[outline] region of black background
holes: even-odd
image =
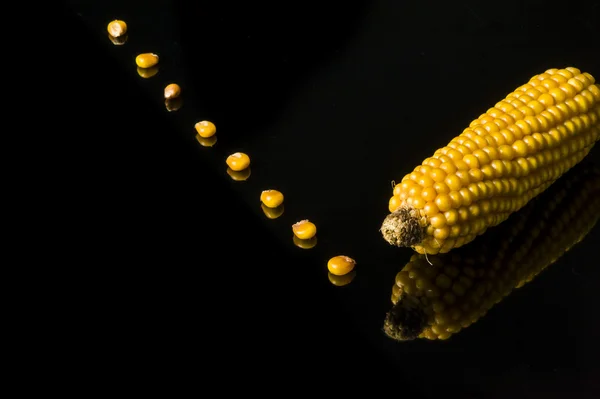
[[[389,248],[376,231],[387,210],[391,180],[397,180],[436,148],[445,144],[474,118],[533,75],[553,67],[574,66],[600,77],[598,3],[561,4],[562,9],[532,1],[496,4],[375,1],[331,4],[309,0],[301,3],[273,5],[220,2],[67,2],[61,26],[67,34],[52,47],[58,66],[52,80],[57,84],[54,119],[64,151],[53,159],[50,198],[56,206],[50,216],[68,233],[52,248],[64,261],[81,266],[73,276],[80,294],[73,313],[78,325],[73,337],[82,340],[81,358],[102,365],[106,381],[172,381],[176,387],[217,385],[225,391],[240,388],[256,393],[316,389],[318,380],[331,389],[384,388],[395,394],[428,397],[440,394],[462,397],[594,397],[598,392],[597,338],[598,334],[596,252],[598,228],[536,280],[503,301],[482,320],[446,342],[392,343],[381,330],[395,275],[409,259],[411,251]],[[326,259],[342,253],[358,259],[356,279],[347,287],[335,287],[327,280]],[[274,185],[286,194],[284,217],[267,221],[258,205],[258,193]],[[290,225],[303,218],[314,220],[319,229],[317,247],[307,252],[293,246]],[[225,155],[242,149],[252,157],[252,174],[248,182],[232,182],[225,172]],[[217,124],[218,143],[214,148],[201,148],[194,138],[193,123],[206,118]],[[146,80],[137,75],[134,58],[140,52],[157,52],[161,57],[159,74]],[[178,112],[166,112],[162,99],[162,88],[173,81],[182,85],[184,104]],[[114,46],[106,36],[106,24],[115,17],[128,22],[130,31],[126,45]],[[588,160],[600,162],[596,148]]]

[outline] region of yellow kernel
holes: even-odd
[[[123,36],[127,33],[127,25],[124,21],[120,20],[112,20],[107,26],[107,30],[110,36],[117,38]]]
[[[530,108],[536,113],[534,114],[538,114],[540,113],[545,109],[543,104],[538,100],[534,100],[532,101],[531,101],[526,105]],[[547,95],[546,93],[539,96],[541,97],[538,98],[546,99],[542,96]]]
[[[480,166],[478,158],[474,155],[472,154],[468,154],[463,157],[464,164],[465,163],[468,165],[469,169],[476,169]]]
[[[426,202],[430,202],[435,200],[437,193],[434,187],[425,187],[421,192],[421,196]]]
[[[440,169],[444,171],[447,174],[451,174],[456,172],[458,170],[453,162],[444,162],[440,165]]]
[[[582,91],[585,87],[583,83],[575,78],[572,78],[568,80],[568,84],[575,88],[577,92],[578,92]]]
[[[405,180],[404,179],[400,185],[401,190],[404,192],[408,193],[411,188],[417,184],[413,181],[409,179]]]
[[[437,206],[434,202],[427,202],[424,207],[423,210],[426,216],[431,217],[432,217],[438,214],[439,212],[439,210]]]
[[[446,194],[442,194],[438,195],[435,201],[436,204],[439,210],[443,212],[447,211],[447,210],[451,209],[451,202],[450,197]]]
[[[560,88],[556,87],[549,90],[548,94],[553,97],[555,105],[557,103],[562,103],[567,97],[566,93],[562,90]]]
[[[512,147],[508,145],[502,145],[498,147],[498,151],[502,160],[512,160],[514,156],[514,151]],[[493,162],[492,165],[493,167]]]
[[[433,168],[428,165],[421,165],[416,168],[415,169],[419,171],[424,175],[425,175],[429,174],[432,169]]]
[[[434,180],[428,175],[423,174],[417,181],[420,186],[425,187],[429,187],[433,186],[434,182]]]
[[[356,264],[355,260],[347,256],[339,255],[340,256],[335,256],[330,259],[327,264],[328,269],[331,274],[338,276],[342,276],[347,274],[351,272],[354,268]]]
[[[473,201],[473,196],[471,192],[466,188],[463,188],[459,190],[460,195],[462,199],[462,204],[466,206],[469,206]]]
[[[299,238],[304,240],[309,239],[315,236],[317,232],[317,229],[315,224],[306,219],[298,222],[292,225],[292,229],[295,236]]]
[[[204,147],[211,147],[215,145],[217,141],[217,138],[218,137],[214,136],[207,138],[202,137],[198,134],[196,134],[195,137],[199,144],[203,146]]]
[[[456,160],[454,162],[458,170],[458,171],[462,171],[469,170],[469,165],[463,160]]]
[[[409,189],[408,194],[411,198],[412,197],[420,196],[423,188],[422,187],[418,185],[414,185]]]
[[[139,76],[146,79],[154,76],[158,73],[159,69],[158,64],[154,66],[149,68],[145,68],[137,67],[137,72]]]
[[[330,272],[328,274],[328,278],[331,283],[336,286],[345,286],[351,283],[355,277],[356,275],[356,271],[353,271],[349,273],[344,275],[339,276],[334,274]]]
[[[443,228],[446,224],[446,219],[443,213],[438,213],[431,217],[429,221],[431,226],[435,229]]]
[[[250,159],[248,155],[241,152],[237,152],[227,157],[226,163],[232,170],[236,171],[240,171],[245,169],[249,167],[250,163]]]
[[[448,187],[451,191],[457,191],[461,188],[462,184],[460,178],[455,175],[456,174],[451,174],[446,177],[445,182]]]
[[[284,196],[280,191],[272,189],[262,191],[260,197],[260,201],[265,205],[270,208],[275,208],[282,204],[284,200]]]
[[[135,60],[138,67],[143,68],[150,68],[158,64],[159,60],[159,56],[153,53],[142,53],[137,56]]]
[[[388,204],[388,208],[390,212],[393,212],[401,205],[402,201],[401,196],[399,195],[395,195],[391,197]]]
[[[577,93],[576,89],[571,85],[568,83],[562,83],[564,84],[560,84],[559,89],[563,91],[565,94],[567,98],[571,98],[575,96]]]
[[[235,181],[244,181],[248,179],[249,178],[251,174],[251,170],[249,167],[245,169],[240,171],[236,171],[228,167],[227,170],[227,174]]]
[[[200,121],[195,124],[195,129],[200,137],[208,138],[214,136],[216,133],[216,127],[213,122],[207,121]]]
[[[555,104],[555,99],[552,95],[548,93],[541,94],[537,101],[544,107],[546,108]],[[537,113],[542,113],[543,109],[542,110]]]
[[[437,193],[438,194],[442,194],[449,193],[450,191],[446,184],[441,182],[437,183],[435,183],[433,187]]]
[[[174,83],[170,83],[172,84],[167,85],[164,90],[164,98],[167,99],[171,99],[179,97],[181,93],[181,88],[178,84]]]
[[[410,198],[412,201],[411,205],[415,208],[420,210],[425,208],[426,202],[421,196],[415,196],[417,197],[412,197]],[[408,198],[407,201],[408,203]]]
[[[476,168],[474,169],[470,169],[468,173],[469,173],[469,180],[474,182],[478,182],[482,181],[484,176],[480,169]]]
[[[452,209],[444,213],[444,216],[446,220],[446,224],[449,225],[453,225],[457,223],[459,218],[458,212],[456,209]]]
[[[448,195],[450,199],[452,208],[457,208],[461,206],[462,202],[462,197],[461,197],[459,192],[457,191],[451,191]]]
[[[446,173],[443,169],[437,168],[435,168],[431,170],[430,175],[434,182],[443,182],[447,174]]]

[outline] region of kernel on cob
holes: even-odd
[[[381,230],[384,239],[394,246],[411,247],[420,254],[433,254],[444,253],[470,242],[489,228],[506,220],[508,216],[521,208],[587,155],[600,136],[600,88],[590,74],[569,67],[564,69],[550,69],[531,78],[528,83],[520,87],[475,120],[446,146],[439,149],[408,174],[395,186],[389,202],[389,214],[382,223]]]
[[[496,229],[490,231],[476,242],[446,254],[432,255],[414,254],[411,259],[397,275],[392,291],[392,308],[385,317],[384,330],[388,336],[397,340],[409,340],[417,338],[436,339],[446,339],[480,319],[492,307],[515,289],[527,283],[585,237],[600,217],[600,171],[581,164],[571,170],[544,193],[535,199]]]

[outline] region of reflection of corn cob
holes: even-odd
[[[380,228],[384,238],[392,245],[414,248],[417,252],[430,254],[445,253],[469,242],[492,226],[496,226],[544,190],[554,181],[585,157],[600,136],[600,87],[591,75],[570,67],[565,69],[551,69],[534,77],[476,119],[446,146],[439,149],[407,175],[394,188],[394,193],[389,202],[389,213]]]
[[[416,338],[445,339],[476,321],[514,289],[522,286],[555,261],[588,233],[600,217],[600,171],[585,165],[578,165],[556,182],[546,192],[515,214],[506,222],[469,245],[447,254],[431,255],[414,254],[408,264],[397,274],[392,291],[393,308],[387,313],[383,331],[396,340],[407,340]]]

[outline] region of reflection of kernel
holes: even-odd
[[[329,281],[334,285],[337,286],[343,286],[347,285],[353,280],[356,275],[356,270],[341,276],[333,274],[330,271],[328,274]]]
[[[341,255],[330,258],[328,262],[327,266],[330,273],[338,276],[342,276],[347,274],[351,272],[354,268],[356,264],[355,260],[347,256]]]
[[[183,104],[183,99],[180,97],[176,97],[176,98],[165,99],[165,106],[168,112],[178,111],[182,106]]]
[[[244,181],[248,179],[250,177],[251,173],[251,169],[249,168],[239,171],[235,171],[230,168],[227,168],[227,173],[233,180],[238,181]]]
[[[275,208],[282,204],[284,200],[284,196],[280,191],[272,189],[267,190],[263,190],[260,196],[260,201],[266,206],[271,208]]]
[[[315,236],[317,231],[316,225],[308,220],[302,220],[292,225],[293,234],[300,239],[305,239],[303,240],[309,239]]]
[[[109,33],[108,36],[111,41],[114,45],[122,45],[126,43],[128,36],[129,35],[125,35],[117,37],[111,36]]]
[[[226,160],[227,165],[234,171],[240,171],[245,169],[249,167],[250,163],[250,159],[248,155],[244,153],[240,152],[236,152],[228,157]]]
[[[159,59],[158,55],[157,55],[153,53],[143,53],[136,56],[136,60],[135,60],[138,67],[143,68],[150,68],[158,64]]]
[[[174,83],[170,83],[172,84],[167,85],[164,90],[164,98],[167,99],[171,99],[179,97],[181,93],[181,88],[178,84]]]
[[[214,136],[216,133],[216,127],[213,122],[207,121],[200,121],[195,124],[195,128],[198,134],[199,135],[204,138],[208,138]]]
[[[277,207],[268,207],[264,204],[261,204],[261,208],[268,219],[275,219],[279,217],[283,214],[284,210],[284,205],[282,204]]]
[[[309,239],[301,239],[294,235],[293,237],[293,241],[296,246],[303,249],[310,249],[316,246],[317,242],[317,237],[315,236]]]
[[[125,35],[127,32],[127,25],[124,21],[120,20],[112,20],[107,26],[107,30],[110,36],[115,37],[113,38],[118,38]]]
[[[198,134],[196,134],[195,139],[204,147],[211,147],[215,145],[217,141],[217,137],[215,136],[210,137],[206,138],[202,137]]]
[[[158,73],[159,69],[158,65],[155,65],[155,66],[148,68],[137,67],[137,71],[138,75],[143,78],[150,78],[154,76]]]

